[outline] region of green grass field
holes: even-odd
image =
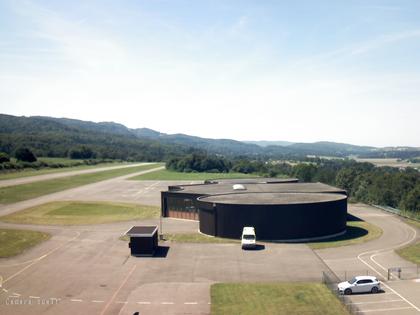
[[[258,176],[248,174],[238,173],[189,173],[170,171],[165,169],[159,171],[130,178],[130,179],[135,180],[189,180],[193,181],[194,180],[219,179],[225,179],[248,178],[255,178]]]
[[[319,249],[335,247],[343,246],[352,245],[363,243],[377,238],[382,235],[382,230],[378,227],[367,222],[363,221],[347,221],[347,232],[343,235],[317,242],[309,242],[308,245],[313,249]]]
[[[40,175],[58,173],[71,171],[92,169],[110,166],[128,165],[132,163],[122,162],[115,162],[113,163],[102,163],[94,165],[87,165],[71,166],[60,168],[51,168],[35,169],[31,169],[16,170],[0,173],[0,180],[14,179],[17,178],[28,177]],[[50,159],[52,158],[47,158]]]
[[[420,265],[420,242],[418,242],[418,243],[404,247],[400,249],[396,250],[396,253],[405,259],[416,264]],[[404,218],[403,220],[408,224],[418,229],[420,229],[420,222],[416,220],[408,219]]]
[[[415,243],[417,244],[407,246],[400,249],[396,250],[396,253],[405,259],[416,264],[420,265],[420,242]]]
[[[46,233],[36,231],[22,230],[4,229],[0,229],[0,258],[4,258],[13,256],[17,255],[30,248],[50,238],[50,235]]]
[[[229,315],[233,314],[250,315],[303,315],[347,315],[349,314],[344,307],[334,295],[329,291],[325,285],[318,283],[259,283],[255,284],[249,283],[220,283],[211,285],[211,315]]]
[[[27,224],[66,225],[97,224],[142,219],[157,218],[161,210],[157,207],[119,203],[95,202],[79,202],[63,201],[61,202],[53,202],[30,208],[8,215],[0,217],[0,221],[12,223]]]
[[[157,163],[151,164],[103,171],[87,174],[77,175],[25,184],[0,188],[0,204],[8,204],[25,200],[60,191],[108,179],[129,174],[154,168],[161,166],[162,164]]]

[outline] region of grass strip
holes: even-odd
[[[345,315],[349,314],[344,307],[334,295],[329,291],[325,285],[318,283],[220,283],[211,285],[211,315],[229,315],[233,314],[250,315],[296,315]]]
[[[69,225],[98,224],[141,219],[158,218],[160,211],[159,207],[147,206],[133,204],[101,202],[83,202],[61,201],[59,202],[53,202],[30,208],[8,215],[0,217],[1,221],[12,223],[25,224],[58,225]]]
[[[415,264],[420,265],[420,242],[415,243],[417,244],[410,245],[397,250],[395,252],[403,258]]]
[[[27,168],[22,170],[7,171],[0,173],[0,180],[17,179],[15,178],[29,177],[41,175],[51,174],[58,173],[73,171],[82,170],[86,170],[105,167],[109,166],[130,165],[127,163],[123,163],[117,162],[113,163],[105,162],[106,163],[101,163],[94,165],[87,165],[71,166],[71,165],[64,167],[60,168],[56,168],[28,169]]]
[[[26,230],[0,229],[0,258],[4,258],[11,257],[17,255],[34,246],[50,238],[49,234],[42,232]]]
[[[359,244],[378,238],[382,235],[382,229],[374,225],[364,221],[347,221],[347,232],[343,235],[316,242],[309,242],[308,245],[313,249],[320,249],[345,246]]]
[[[77,175],[54,179],[36,182],[13,186],[3,187],[0,188],[0,204],[8,204],[30,199],[44,195],[80,186],[97,182],[116,177],[155,168],[162,165],[157,163],[155,164],[150,164],[132,167],[122,168],[86,174]]]
[[[171,171],[164,169],[159,171],[151,173],[141,175],[130,178],[132,180],[192,180],[221,179],[230,179],[251,178],[255,178],[258,176],[248,174],[238,173],[188,173]]]

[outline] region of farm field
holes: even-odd
[[[354,159],[358,162],[366,162],[374,164],[374,165],[379,167],[383,166],[387,166],[401,168],[411,167],[414,168],[420,168],[420,163],[412,163],[406,160],[401,160],[394,158],[382,158],[384,159],[376,158],[356,158]]]

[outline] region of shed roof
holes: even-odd
[[[158,226],[134,226],[128,230],[125,234],[129,236],[138,237],[150,237],[154,235],[157,231],[158,230]]]

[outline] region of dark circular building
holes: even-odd
[[[300,183],[293,179],[286,180],[270,179],[243,179],[239,180],[213,180],[198,184],[169,186],[167,191],[161,192],[162,210],[162,216],[191,220],[198,220],[200,232],[209,235],[230,238],[240,238],[243,227],[250,226],[255,228],[258,239],[265,240],[294,241],[303,241],[313,239],[320,239],[345,233],[347,216],[347,194],[344,190],[321,183]]]
[[[346,229],[347,211],[347,196],[342,194],[323,193],[236,193],[202,197],[198,198],[199,222],[200,232],[210,235],[229,238],[240,238],[244,226],[252,226],[256,229],[257,238],[265,240],[280,240],[284,241],[316,239],[344,233]]]

